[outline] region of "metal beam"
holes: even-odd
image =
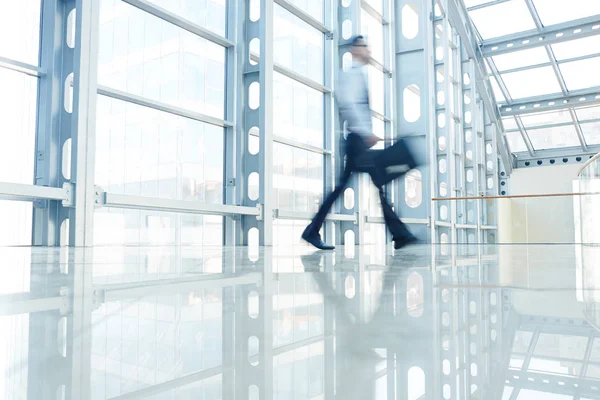
[[[41,77],[46,75],[46,71],[42,68],[29,64],[3,57],[0,56],[0,68],[4,68],[24,73],[31,76],[37,77]]]
[[[525,99],[509,104],[502,104],[500,108],[501,117],[505,117],[518,115],[560,110],[571,108],[579,108],[593,105],[600,104],[600,87],[593,88],[579,91],[573,91],[566,95],[548,95]]]
[[[99,85],[97,91],[99,95],[110,97],[115,99],[165,112],[220,127],[233,127],[234,123],[207,115],[157,101],[148,99],[141,96],[135,95],[119,90]]]
[[[30,201],[39,199],[42,200],[71,201],[70,192],[67,188],[57,188],[23,184],[0,182],[0,198],[8,197],[12,200],[21,200]]]
[[[311,220],[315,214],[308,212],[294,211],[282,209],[274,209],[274,218],[278,219],[293,220]],[[356,222],[357,220],[356,215],[352,214],[328,214],[325,220],[332,221],[339,221]]]
[[[476,76],[470,78],[476,81],[477,90],[489,116],[491,122],[497,126],[496,132],[498,145],[498,151],[506,167],[506,172],[509,176],[512,171],[512,158],[505,143],[502,138],[503,127],[500,114],[498,110],[496,101],[483,66],[483,56],[475,38],[474,27],[470,18],[462,3],[458,6],[455,0],[448,0],[448,10],[447,10],[449,18],[461,39],[461,45],[471,59],[475,60],[475,72]]]
[[[106,193],[99,193],[99,198],[96,204],[106,207],[156,211],[195,214],[222,215],[236,215],[259,216],[261,215],[260,209],[256,207],[251,207],[219,204],[203,203],[191,200],[179,200],[120,194]]]
[[[36,296],[30,293],[17,293],[19,294],[1,295],[0,298],[0,316],[4,316],[25,314],[29,314],[38,312],[58,310],[62,310],[62,312],[66,312],[68,307],[68,300],[67,296],[47,297],[42,297]]]
[[[274,3],[280,6],[307,24],[325,34],[330,33],[330,31],[324,24],[317,20],[313,17],[287,0],[274,0]]]
[[[516,160],[515,165],[516,168],[523,168],[541,166],[559,165],[576,163],[581,164],[585,163],[589,158],[600,152],[600,145],[596,145],[592,146],[588,146],[588,150],[584,151],[581,147],[563,148],[544,150],[536,150],[534,157],[525,152],[515,153]]]
[[[554,44],[583,38],[595,35],[600,33],[600,16],[596,16],[588,17],[545,27],[539,30],[530,30],[522,33],[504,36],[495,39],[483,41],[481,48],[484,57],[488,57]]]
[[[162,8],[146,0],[123,0],[124,2],[129,4],[156,17],[168,22],[198,36],[227,48],[234,46],[234,43],[219,35],[184,18]]]

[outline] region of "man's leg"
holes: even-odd
[[[399,248],[416,240],[416,239],[410,232],[394,211],[387,200],[384,187],[379,187],[379,194],[385,222],[392,235],[395,244],[395,248]]]

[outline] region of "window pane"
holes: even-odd
[[[502,119],[503,125],[506,131],[513,130],[517,130],[518,128],[517,124],[514,117],[507,117],[509,118],[504,118]]]
[[[2,139],[0,147],[0,181],[5,182],[28,184],[34,184],[34,167],[37,99],[37,78],[33,77],[11,70],[0,68],[0,125],[2,133]]]
[[[494,75],[493,79],[490,79],[491,86],[495,97],[497,102],[506,102],[506,99],[497,81],[497,79]]]
[[[600,74],[597,73],[600,69],[600,57],[561,64],[559,67],[563,75],[567,88],[571,91],[573,90],[584,89],[595,86],[600,86]]]
[[[0,246],[30,246],[32,243],[32,225],[33,203],[29,202],[13,201],[0,200],[0,226],[4,228],[0,230]]]
[[[540,17],[541,21],[544,26],[565,22],[598,14],[600,14],[600,2],[585,0],[569,0],[568,5],[562,0],[533,0],[534,5]]]
[[[495,64],[499,71],[522,67],[535,65],[550,62],[544,47],[539,47],[533,49],[514,52],[492,57]]]
[[[148,0],[152,3],[184,18],[216,33],[225,37],[226,21],[226,0],[179,0],[175,1],[171,0]]]
[[[224,48],[122,2],[113,3],[109,0],[101,0],[98,79],[99,84],[130,93],[220,118],[224,118],[225,52]]]
[[[525,128],[536,127],[558,123],[568,122],[572,122],[571,116],[568,110],[562,110],[557,112],[541,113],[526,115],[522,115],[521,120]]]
[[[590,107],[577,109],[575,110],[579,121],[584,121],[589,120],[596,119],[600,118],[600,106],[595,106],[597,107]]]
[[[367,3],[375,10],[381,14],[383,14],[383,0],[366,0]]]
[[[298,211],[311,212],[316,212],[321,204],[323,193],[323,156],[317,153],[312,152],[278,143],[274,143],[273,169],[274,173],[273,179],[275,208]]]
[[[518,132],[508,132],[507,131],[506,136],[511,152],[521,152],[528,151],[525,143],[522,138],[521,133],[517,131]]]
[[[310,26],[280,6],[276,6],[274,12],[274,62],[290,69],[302,75],[320,83],[323,83],[323,34]]]
[[[297,7],[306,12],[314,18],[319,21],[323,22],[323,10],[324,12],[323,0],[288,0]]]
[[[297,141],[298,142],[322,148],[324,143],[324,124],[323,120],[324,108],[324,97],[322,93],[284,76],[278,73],[274,73],[274,135]]]
[[[591,144],[595,145],[600,144],[600,122],[596,122],[592,123],[588,123],[580,124],[587,144]]]
[[[581,146],[574,126],[569,125],[567,126],[536,129],[528,129],[527,132],[535,150]]]
[[[21,0],[17,1],[2,1],[0,4],[0,39],[0,56],[35,65],[38,65],[38,58],[40,35],[40,18],[41,4],[40,0]]]
[[[108,192],[114,193],[213,203],[222,203],[223,181],[223,128],[217,127],[200,122],[102,96],[98,96],[96,154],[96,184],[102,187]]]
[[[594,54],[600,52],[600,36],[591,36],[581,39],[568,41],[551,45],[552,49],[557,60],[561,60]]]
[[[549,357],[558,357],[582,360],[584,356],[588,338],[583,336],[578,336],[559,334],[540,333],[538,341],[534,350],[534,354]]]
[[[517,99],[545,95],[545,94],[560,93],[561,91],[559,84],[551,67],[545,67],[510,73],[501,75],[510,94],[513,99]]]
[[[511,0],[506,2],[472,11],[469,13],[476,27],[484,40],[496,37],[524,31],[537,28],[529,12],[524,0]]]
[[[384,100],[384,93],[385,77],[383,73],[373,66],[369,65],[368,71],[369,85],[369,99],[370,105],[372,110],[377,112],[383,115],[385,113]]]
[[[362,33],[365,37],[370,47],[373,58],[382,64],[384,63],[384,49],[383,26],[378,21],[365,11],[362,11],[361,17]]]

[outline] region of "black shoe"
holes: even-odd
[[[411,235],[408,235],[408,236],[397,238],[393,240],[394,244],[394,250],[398,250],[409,245],[414,244],[418,242],[418,240],[415,236]]]
[[[321,236],[317,233],[311,233],[309,227],[310,229],[310,225],[303,233],[301,238],[315,247],[321,250],[334,250],[335,248],[334,246],[328,245],[322,241]]]

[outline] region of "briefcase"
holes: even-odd
[[[393,145],[382,150],[368,150],[357,160],[356,165],[357,170],[361,172],[366,172],[370,174],[375,186],[380,187],[405,174],[410,170],[415,168],[420,164],[414,156],[406,139],[400,138]]]

